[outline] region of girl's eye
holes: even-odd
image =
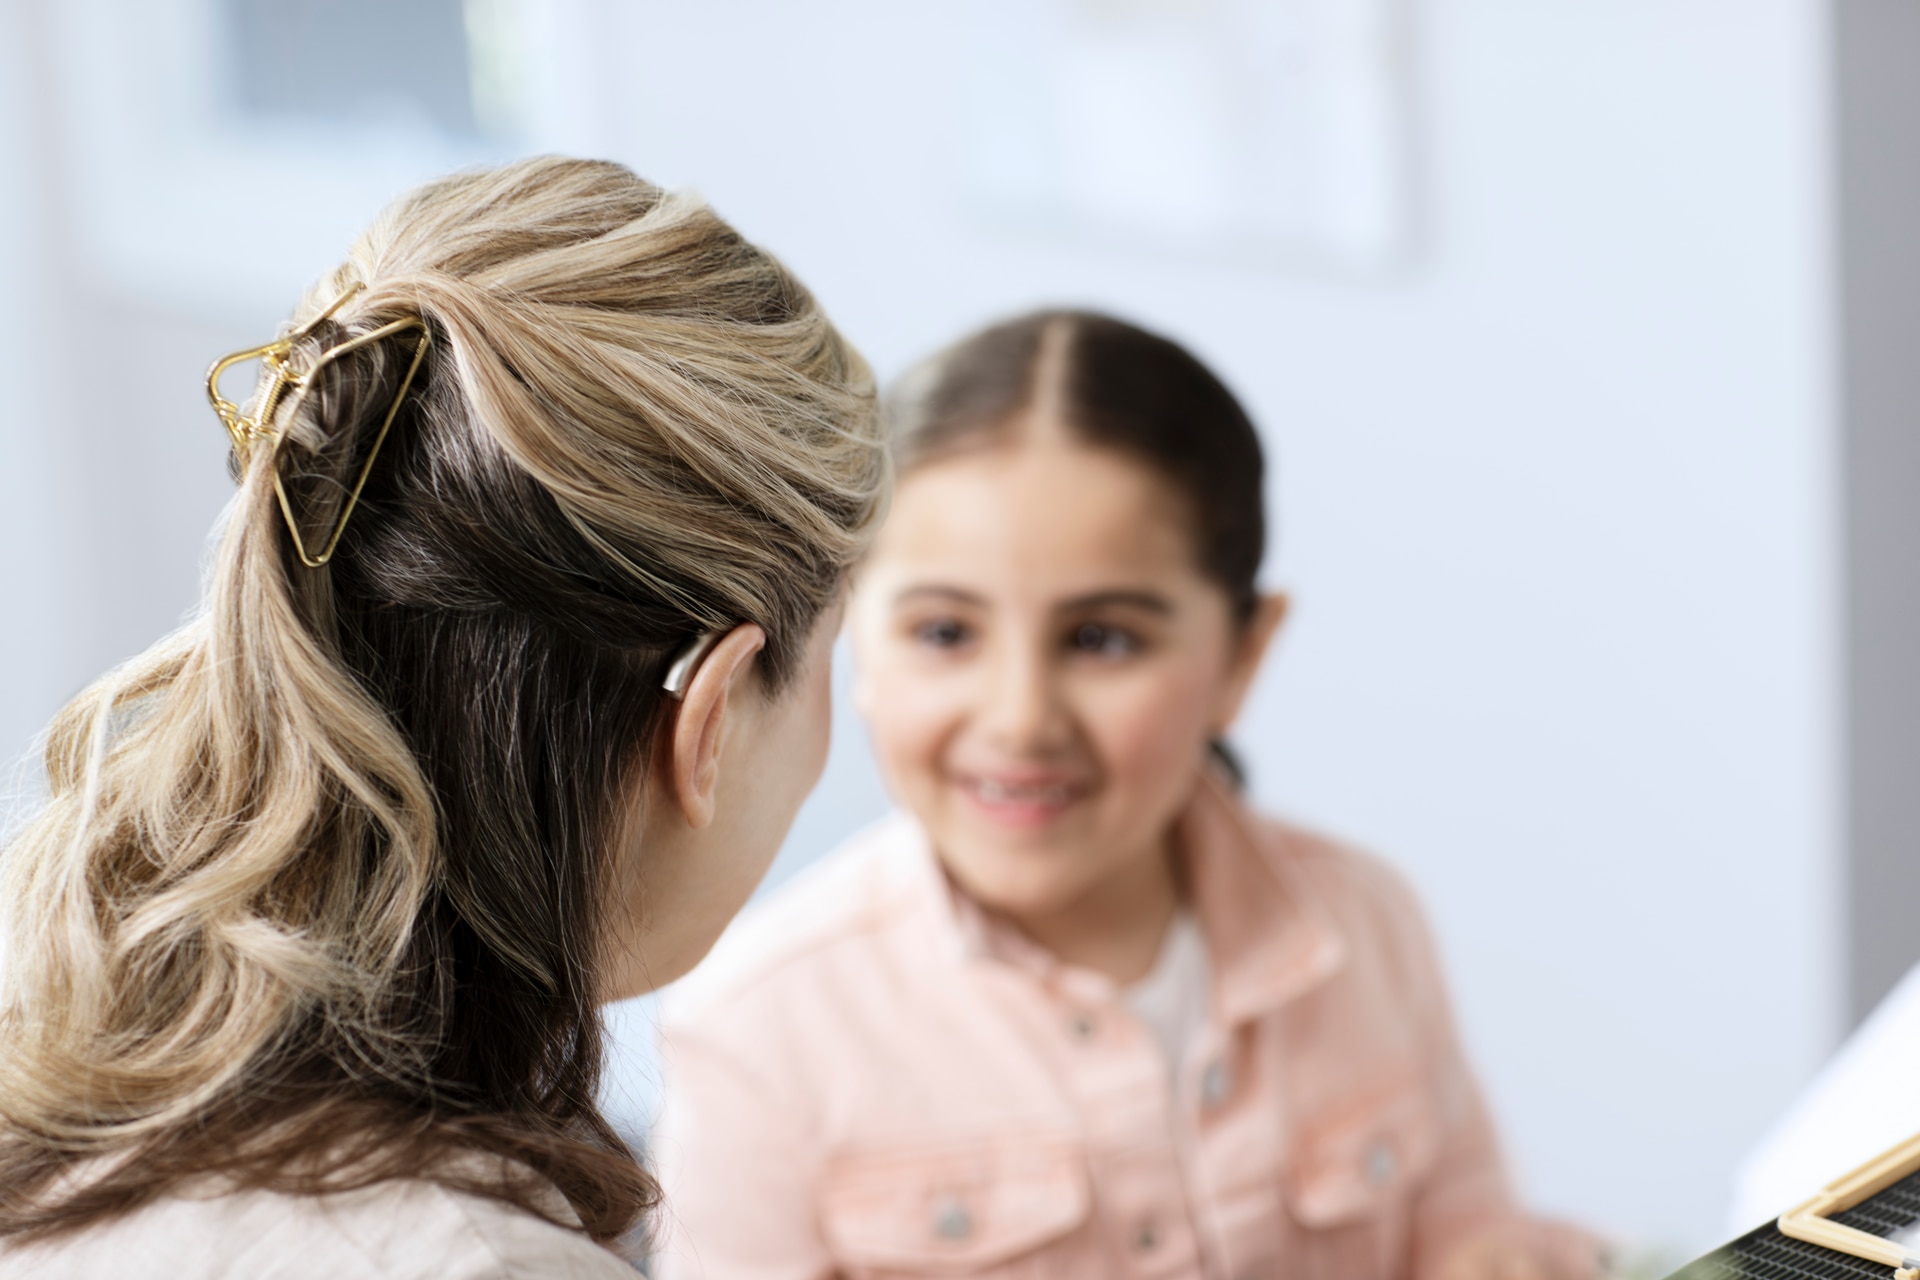
[[[913,637],[921,644],[938,649],[950,649],[959,647],[971,639],[971,630],[963,623],[954,619],[937,619],[916,625],[913,629]]]
[[[1129,631],[1099,623],[1085,623],[1074,629],[1070,638],[1070,646],[1074,651],[1109,657],[1129,655],[1138,651],[1141,647],[1139,638]]]

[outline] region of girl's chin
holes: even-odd
[[[1052,877],[1038,877],[1031,874],[1019,874],[1011,869],[988,866],[957,867],[949,863],[949,871],[974,902],[992,912],[1016,921],[1054,916],[1071,905],[1080,897],[1075,884],[1056,882]]]
[[[1099,855],[1081,839],[1009,841],[1002,833],[982,830],[977,824],[957,824],[943,832],[933,832],[935,845],[950,875],[974,901],[988,909],[1016,919],[1056,914],[1082,898],[1098,877]]]

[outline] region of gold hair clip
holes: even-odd
[[[274,342],[228,355],[212,364],[206,380],[210,403],[228,431],[243,469],[248,465],[254,446],[264,441],[271,453],[274,489],[301,562],[311,569],[324,566],[331,558],[370,475],[372,467],[430,345],[430,333],[423,319],[414,317],[394,321],[322,352],[304,372],[295,372],[289,360],[295,348],[364,287],[358,281],[311,321]],[[291,392],[288,418],[325,367],[338,358],[374,342],[410,329],[420,335],[411,361],[329,537],[317,555],[309,554],[278,471],[277,455],[286,432],[275,432],[273,424],[282,400]],[[219,393],[219,378],[234,364],[261,359],[267,380],[258,393],[258,410],[251,416]]]

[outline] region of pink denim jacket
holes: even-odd
[[[735,926],[706,963],[669,996],[663,1022],[667,1096],[655,1159],[667,1193],[653,1275],[678,1280],[795,1280],[827,1276],[1318,1277],[1341,1280],[1431,1276],[1453,1246],[1482,1231],[1522,1235],[1563,1259],[1576,1255],[1580,1239],[1521,1219],[1511,1199],[1494,1133],[1456,1038],[1436,958],[1413,896],[1384,865],[1321,838],[1253,815],[1224,786],[1208,780],[1182,821],[1180,840],[1214,975],[1210,1023],[1170,1078],[1162,1047],[1105,978],[1065,966],[988,918],[949,886],[917,825],[898,815],[869,831]]]

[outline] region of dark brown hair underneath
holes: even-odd
[[[1142,460],[1173,484],[1191,514],[1200,569],[1226,591],[1240,621],[1252,615],[1266,536],[1263,502],[1264,459],[1255,427],[1237,399],[1207,367],[1178,343],[1115,318],[1080,310],[1043,310],[993,325],[938,353],[905,376],[885,405],[899,474],[951,452],[1004,441],[1029,413],[1049,413],[1086,444],[1123,450]]]

